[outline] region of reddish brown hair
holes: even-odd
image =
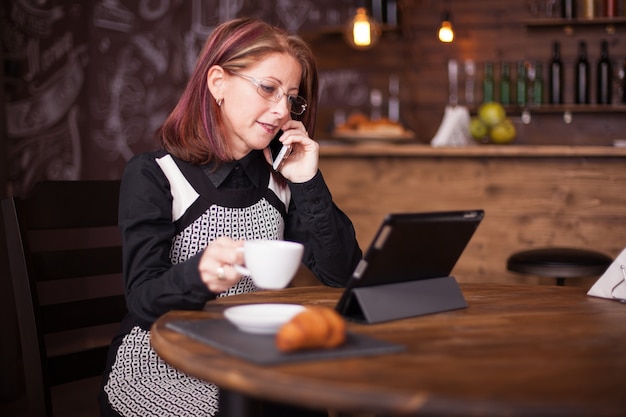
[[[295,58],[302,68],[302,74],[298,94],[306,99],[308,105],[304,115],[298,116],[311,136],[314,131],[318,97],[318,80],[316,64],[312,51],[302,39],[257,19],[241,18],[224,23],[218,26],[204,44],[191,77],[176,106],[164,123],[156,132],[156,136],[166,150],[180,159],[197,164],[203,164],[213,160],[222,161],[230,159],[230,148],[223,136],[221,114],[215,100],[207,87],[207,75],[210,68],[216,64],[228,71],[239,71],[259,62],[271,53],[285,53]]]

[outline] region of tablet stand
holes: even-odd
[[[349,319],[370,324],[457,309],[466,308],[467,304],[459,287],[454,277],[448,276],[397,283],[357,288],[353,289],[345,314]]]

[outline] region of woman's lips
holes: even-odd
[[[270,134],[274,134],[277,130],[278,129],[276,125],[269,124],[260,122],[257,123],[266,131]]]

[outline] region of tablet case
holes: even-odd
[[[454,276],[449,275],[485,215],[483,210],[465,211],[390,214],[384,220],[363,259],[357,267],[336,307],[337,311],[350,320],[365,323],[374,323],[468,307]]]

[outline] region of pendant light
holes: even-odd
[[[348,22],[344,33],[347,43],[352,47],[359,50],[364,50],[372,48],[378,41],[381,35],[381,29],[380,25],[376,20],[369,16],[365,7],[357,7],[355,16],[350,20]]]
[[[446,43],[451,43],[454,39],[454,33],[451,22],[451,15],[450,10],[448,5],[444,11],[442,20],[441,25],[438,31],[438,38],[441,42]]]

